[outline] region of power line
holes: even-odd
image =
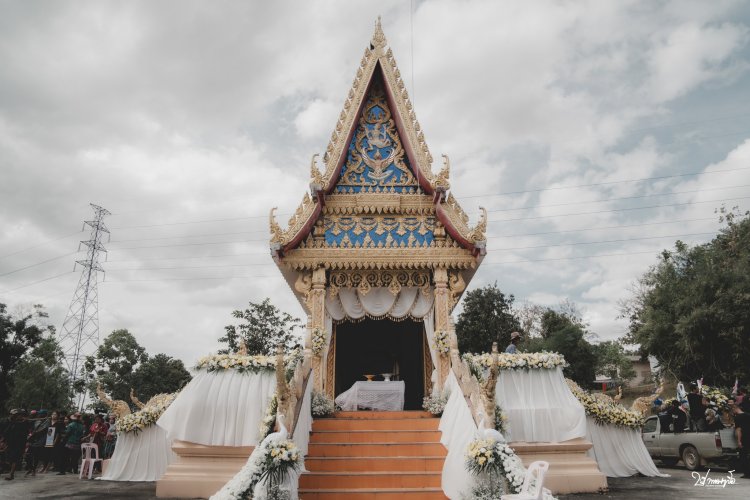
[[[41,243],[18,250],[4,255],[0,256],[0,259],[2,259],[40,247],[63,239],[68,238],[75,235],[80,234],[80,231],[75,231],[77,232],[72,233],[52,239],[46,241]]]
[[[145,241],[163,240],[167,239],[184,238],[209,237],[235,235],[264,233],[268,234],[268,230],[259,230],[257,231],[242,231],[238,232],[216,233],[212,233],[193,235],[182,235],[162,237],[152,238],[140,238],[120,240],[115,240],[108,242],[111,244],[126,242]]]
[[[7,289],[0,292],[2,294],[14,291],[28,287],[37,284],[55,279],[64,276],[68,275],[73,273],[75,271],[70,271],[63,273],[50,277],[29,283],[13,288]]]
[[[48,259],[37,263],[33,264],[0,274],[0,277],[5,276],[34,267],[60,259],[64,257],[68,257],[77,253],[78,252],[72,252],[67,254]]]
[[[596,227],[555,231],[549,231],[533,233],[523,233],[504,235],[491,235],[492,237],[499,238],[508,238],[530,236],[535,236],[551,234],[558,234],[576,232],[598,231],[599,230],[616,229],[637,227],[666,224],[690,222],[715,221],[716,217],[712,217],[708,218],[686,219],[677,220],[646,223],[623,225]]]
[[[490,248],[491,251],[505,251],[542,248],[568,246],[572,246],[596,244],[601,244],[618,242],[635,241],[657,239],[696,236],[715,235],[715,232],[706,232],[702,233],[695,233],[685,234],[667,235],[647,237],[627,238],[595,241],[567,243],[553,244],[519,247],[513,247],[494,249]]]

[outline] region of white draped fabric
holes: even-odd
[[[477,428],[453,370],[451,370],[446,378],[445,389],[451,392],[439,424],[439,429],[442,433],[441,442],[448,450],[442,473],[442,490],[451,499],[459,499],[470,490],[472,483],[472,477],[465,467],[465,453],[469,444],[475,437]]]
[[[601,471],[608,477],[630,477],[637,473],[651,477],[669,477],[659,472],[645,446],[642,440],[640,430],[612,425],[598,425],[593,418],[587,416],[587,438],[593,443],[593,447],[588,451],[588,455],[595,459]]]
[[[561,442],[586,436],[586,417],[584,408],[572,393],[565,382],[561,366],[554,369],[500,370],[496,387],[496,400],[508,417],[509,423],[506,438],[510,441],[541,442]]]
[[[403,411],[404,403],[405,381],[358,381],[348,390],[342,393],[335,399],[335,403],[345,411],[356,411],[360,408],[366,408],[378,411]]]
[[[310,433],[312,429],[312,423],[313,419],[311,411],[311,394],[314,383],[312,374],[311,374],[303,397],[300,415],[294,431],[293,440],[303,456],[307,455]]]
[[[101,480],[122,481],[154,481],[159,480],[166,470],[169,464],[175,460],[176,456],[171,449],[171,442],[163,428],[156,425],[152,425],[137,433],[119,433],[114,453],[107,468],[106,473],[102,475]]]
[[[235,370],[231,369],[213,372],[200,371],[180,393],[175,400],[158,420],[156,424],[166,430],[170,439],[187,441],[210,446],[254,446],[258,444],[259,426],[276,386],[275,373],[271,371],[261,371],[257,373],[240,373]]]
[[[341,288],[335,296],[326,296],[326,310],[334,321],[341,321],[345,319],[358,320],[366,316],[374,318],[388,317],[394,319],[400,319],[408,317],[416,319],[421,319],[431,311],[434,299],[432,287],[427,295],[418,287],[403,287],[398,294],[394,295],[388,288],[382,287],[370,288],[367,294],[361,294],[356,288]]]

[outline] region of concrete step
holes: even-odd
[[[405,497],[410,499],[419,500],[444,500],[447,498],[440,488],[418,488],[384,489],[379,488],[377,489],[347,489],[317,490],[299,489],[299,496],[300,500],[345,500],[349,499],[360,500],[401,500]]]
[[[442,472],[410,472],[402,471],[392,472],[307,472],[300,476],[299,485],[300,489],[326,489],[331,490],[335,489],[374,488],[382,489],[407,488],[441,488]]]
[[[340,418],[318,418],[314,419],[312,428],[313,432],[331,430],[433,430],[438,431],[439,419],[434,418],[410,418],[406,419],[392,418],[364,419],[360,418],[338,417]]]
[[[429,472],[437,472],[442,471],[445,458],[441,456],[386,457],[313,457],[307,456],[305,460],[305,466],[309,471],[320,472],[343,472],[347,471],[358,472],[416,471]]]
[[[428,412],[419,410],[420,411],[340,411],[333,414],[333,419],[342,418],[373,419],[432,419],[439,420]]]
[[[413,442],[411,443],[310,443],[308,451],[308,457],[361,457],[365,456],[380,457],[434,456],[445,456],[448,454],[442,444],[434,442]]]
[[[346,430],[344,431],[315,431],[311,434],[310,443],[396,443],[421,442],[440,442],[441,432],[434,430],[358,430],[356,431]]]

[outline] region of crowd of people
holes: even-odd
[[[78,468],[81,461],[81,443],[96,443],[101,458],[111,458],[116,443],[115,420],[114,416],[82,414],[78,411],[71,414],[61,410],[50,412],[44,409],[28,412],[22,409],[13,409],[7,420],[0,422],[0,474],[7,472],[6,480],[13,480],[17,474],[25,470],[26,476],[34,476],[38,473],[56,472],[59,476],[68,473],[78,473]]]

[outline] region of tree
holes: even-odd
[[[43,340],[45,331],[54,332],[54,328],[41,326],[37,323],[48,316],[41,305],[35,305],[32,313],[24,314],[20,317],[14,317],[7,312],[7,308],[5,304],[0,303],[0,407],[4,407],[8,401],[13,381],[14,373],[18,364],[29,351],[33,349]]]
[[[638,345],[642,355],[653,354],[658,361],[661,369],[682,380],[691,380],[704,377],[707,384],[730,386],[736,377],[747,382],[750,378],[750,262],[750,212],[728,211],[722,208],[720,220],[726,224],[711,242],[691,247],[680,241],[676,241],[674,251],[663,251],[657,264],[651,267],[640,279],[631,298],[621,306],[621,315],[629,320],[629,331],[625,338],[626,342]]]
[[[514,300],[514,295],[505,295],[495,284],[469,291],[465,296],[463,309],[456,324],[456,332],[459,350],[463,353],[470,352],[489,352],[493,342],[498,342],[499,349],[503,350],[510,341],[510,334],[514,331],[521,331],[521,325],[512,308]]]
[[[129,401],[130,390],[134,385],[135,379],[134,375],[138,365],[149,359],[144,347],[140,346],[134,336],[126,329],[119,329],[112,332],[100,345],[95,354],[86,358],[85,370],[94,376],[88,387],[93,399],[97,400],[95,391],[97,383],[101,384],[104,391],[109,394],[110,398]]]
[[[565,313],[547,309],[542,318],[542,329],[545,339],[541,345],[544,350],[561,353],[569,364],[564,370],[565,376],[573,380],[583,387],[591,386],[595,378],[596,358],[593,346],[585,339],[587,332],[580,321],[570,317]]]
[[[596,374],[602,374],[614,380],[617,385],[624,385],[636,375],[635,371],[626,351],[621,343],[617,341],[606,341],[594,346],[594,352],[597,360],[596,369]]]
[[[182,361],[171,357],[165,354],[160,353],[142,362],[135,371],[133,378],[133,387],[136,391],[139,399],[145,403],[148,399],[157,394],[164,393],[172,393],[182,388],[192,378],[189,372],[186,370]]]
[[[64,355],[56,339],[51,336],[41,340],[18,364],[14,372],[12,389],[7,405],[8,409],[15,407],[41,409],[69,409],[71,398],[68,371],[63,365]]]
[[[290,349],[299,342],[294,330],[302,326],[300,320],[280,310],[266,298],[260,303],[249,302],[249,307],[243,311],[239,310],[232,311],[232,316],[245,322],[238,325],[229,325],[225,327],[225,335],[218,340],[227,345],[225,349],[221,349],[219,353],[233,353],[238,351],[240,347],[240,341],[244,339],[249,354],[273,355],[277,346],[281,343]]]

